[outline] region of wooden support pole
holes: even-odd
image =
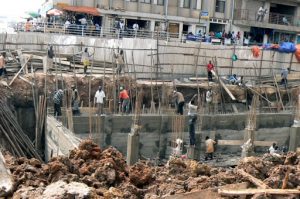
[[[299,195],[300,194],[300,190],[296,189],[241,189],[237,190],[227,189],[219,189],[218,192],[221,195],[225,196],[240,195],[248,195],[263,194],[280,195],[286,195],[295,194]]]
[[[224,83],[218,76],[215,72],[216,71],[211,70],[213,71],[211,71],[214,76],[219,79],[219,81],[221,85],[227,93],[231,98],[231,99],[235,101],[236,99],[229,89],[228,89]]]
[[[264,182],[259,179],[258,179],[246,172],[242,169],[238,169],[237,168],[236,173],[242,176],[254,184],[258,187],[262,189],[269,189],[270,187],[264,183]]]

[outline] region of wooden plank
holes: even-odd
[[[235,146],[244,144],[244,141],[242,140],[218,140],[218,145],[228,145]],[[275,141],[254,141],[254,145],[257,146],[270,146],[274,143],[278,143]]]
[[[235,104],[232,104],[232,106],[234,113],[239,113],[239,112]]]
[[[264,182],[259,179],[258,179],[246,172],[242,169],[237,169],[236,172],[237,174],[241,175],[248,180],[254,184],[258,187],[262,189],[269,189],[270,187],[264,183]]]
[[[295,194],[300,195],[300,190],[294,189],[241,189],[237,190],[229,189],[219,189],[218,192],[221,195],[225,196],[240,195],[248,195],[263,194],[280,195],[284,195]]]
[[[219,145],[230,145],[234,146],[239,145],[241,145],[245,142],[242,140],[218,140],[217,143]]]
[[[276,141],[254,141],[254,145],[257,146],[262,146],[262,147],[266,146],[270,146],[274,143],[278,144],[277,143]]]
[[[30,55],[27,60],[23,65],[21,68],[13,78],[9,84],[9,87],[11,85],[21,72],[24,68],[26,65],[27,67],[27,64],[31,58],[33,56],[31,55]]]
[[[232,100],[236,100],[236,99],[229,89],[228,89],[224,83],[221,78],[219,78],[217,74],[216,75],[215,71],[211,70],[213,71],[211,71],[214,76],[219,79],[219,81],[221,85],[227,93],[231,98]]]
[[[19,78],[33,86],[36,85],[34,83],[25,78],[21,76],[18,76]]]

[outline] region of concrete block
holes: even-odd
[[[136,163],[138,161],[139,157],[139,136],[138,134],[134,134],[130,133],[128,134],[127,149],[127,163],[128,165],[132,165]]]

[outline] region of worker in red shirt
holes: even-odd
[[[129,96],[127,90],[122,87],[120,87],[120,91],[119,95],[120,103],[122,104],[121,108],[122,107],[121,111],[123,112],[121,113],[129,113],[129,109],[130,101]]]
[[[214,66],[211,62],[210,60],[208,65],[207,63],[208,80],[209,81],[213,81],[212,78],[212,72],[210,71],[214,70]]]

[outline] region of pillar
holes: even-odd
[[[200,132],[196,132],[195,135],[195,146],[188,146],[187,151],[187,155],[189,159],[191,159],[199,161],[200,159],[201,151],[200,153],[201,149],[202,133]]]
[[[263,39],[263,44],[268,43],[268,35],[266,34],[264,34]]]
[[[290,134],[289,147],[289,151],[296,151],[299,146],[300,148],[300,126],[293,125],[290,129]]]
[[[179,38],[181,41],[182,37],[183,25],[183,22],[180,22],[179,25]]]
[[[139,157],[139,134],[131,133],[128,134],[127,149],[127,163],[128,165],[132,165],[136,163],[138,161]]]

